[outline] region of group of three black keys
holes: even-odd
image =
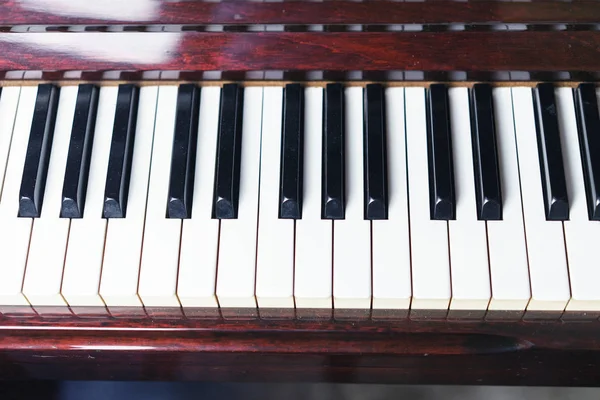
[[[470,90],[473,161],[476,190],[477,216],[479,220],[502,220],[502,195],[496,139],[492,86],[476,83]],[[213,218],[224,219],[237,218],[240,186],[240,172],[243,118],[243,87],[237,84],[225,84],[221,91],[213,200]],[[456,207],[453,170],[452,139],[447,88],[444,84],[433,84],[426,89],[427,129],[431,220],[454,220]],[[191,218],[200,98],[200,87],[192,84],[181,84],[178,90],[166,218]],[[569,210],[553,84],[541,83],[532,90],[535,111],[539,159],[547,220],[568,220]],[[388,219],[388,188],[385,89],[381,84],[367,84],[364,90],[364,219]],[[19,217],[40,217],[60,89],[53,84],[41,84],[38,89],[20,190]],[[104,218],[125,218],[135,137],[139,88],[131,84],[119,85],[107,174],[103,213]],[[345,133],[344,85],[329,84],[324,88],[322,150],[322,219],[343,219],[345,215]],[[62,194],[61,218],[79,218],[83,215],[98,99],[98,86],[83,83],[78,89]],[[304,134],[304,88],[299,84],[289,84],[284,87],[279,202],[279,218],[302,219],[303,163],[319,160],[303,160]],[[600,122],[595,87],[585,82],[575,89],[580,144],[590,220],[600,220],[600,157],[593,158],[600,154]]]

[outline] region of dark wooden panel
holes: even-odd
[[[27,8],[18,0],[0,2],[0,25],[9,26],[23,24],[27,25],[114,24],[390,24],[493,23],[499,22],[512,23],[594,23],[600,20],[600,9],[595,1],[568,2],[556,1],[535,2],[475,1],[466,3],[449,1],[406,2],[370,1],[366,2],[338,1],[315,2],[293,1],[280,3],[239,1],[212,2],[196,1],[173,2],[165,0],[145,3],[142,7],[127,7],[131,14],[124,18],[125,10],[108,10],[104,15],[77,7],[67,10],[62,5],[50,6],[46,3],[26,2],[34,7]]]
[[[0,318],[0,378],[105,379],[320,381],[464,384],[583,385],[597,386],[600,382],[600,322],[549,322],[419,321],[401,320],[384,322],[368,321],[271,321],[257,320],[241,321],[174,319],[144,319],[76,318],[44,319],[36,318]]]
[[[564,31],[558,32],[508,32],[386,33],[364,32],[341,33],[325,32],[212,33],[193,32],[167,33],[0,33],[0,71],[21,70],[64,71],[82,70],[87,71],[126,70],[134,74],[146,71],[240,71],[267,70],[300,71],[320,70],[339,71],[353,70],[374,71],[406,70],[417,71],[561,71],[600,72],[600,32]]]

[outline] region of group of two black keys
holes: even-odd
[[[222,219],[237,218],[239,198],[243,111],[243,88],[236,84],[225,84],[222,91],[220,106],[212,217]],[[473,155],[478,219],[502,220],[502,200],[491,85],[475,84],[470,92]],[[431,219],[442,220],[455,219],[454,179],[448,97],[446,85],[433,84],[426,91],[428,153]],[[178,90],[166,218],[190,218],[193,193],[200,90],[196,85],[184,84]],[[364,91],[364,219],[388,219],[388,194],[386,113],[384,87],[378,84],[368,84]],[[19,217],[40,217],[58,101],[58,89],[51,84],[39,85],[21,185]],[[341,84],[327,84],[324,93],[323,117],[322,186],[322,219],[343,219],[345,215],[345,136],[344,88]],[[537,137],[547,220],[568,220],[568,205],[553,85],[543,83],[532,92],[536,111]],[[79,86],[73,122],[62,196],[61,218],[79,218],[83,216],[98,99],[98,87],[86,84]],[[121,218],[125,216],[137,116],[138,87],[128,84],[119,86],[107,175],[103,213],[104,218]],[[284,90],[279,202],[279,218],[302,218],[304,123],[304,88],[298,84],[288,84]],[[599,160],[591,156],[600,152],[600,123],[595,88],[592,84],[581,84],[576,91],[579,133],[590,219],[600,219]]]

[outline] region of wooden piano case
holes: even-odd
[[[124,81],[156,82],[165,81],[247,81],[315,81],[308,84],[320,84],[324,81],[379,81],[408,85],[425,81],[457,81],[459,85],[483,80],[505,85],[549,79],[569,86],[581,81],[597,81],[600,70],[600,7],[596,1],[472,2],[435,1],[415,2],[364,1],[288,2],[243,2],[157,1],[138,15],[80,9],[58,10],[15,0],[0,2],[0,70],[4,85],[36,83],[40,81],[90,81],[109,85]],[[306,381],[597,386],[600,382],[600,323],[595,318],[580,319],[565,315],[530,319],[519,316],[496,320],[491,314],[482,319],[402,316],[383,318],[375,313],[358,318],[316,315],[224,318],[218,313],[200,318],[190,309],[128,316],[125,310],[112,316],[43,316],[9,312],[0,317],[0,378],[276,381]],[[141,49],[139,53],[129,54],[126,47]]]
[[[599,322],[525,321],[417,321],[406,319],[393,321],[277,320],[216,320],[173,318],[116,319],[44,318],[6,318],[0,321],[0,376],[4,379],[36,378],[55,379],[213,380],[234,381],[300,381],[461,384],[558,385],[589,386],[598,384],[600,361]]]

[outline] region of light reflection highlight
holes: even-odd
[[[21,0],[20,5],[25,9],[33,11],[70,17],[91,18],[109,20],[132,21],[141,21],[154,19],[158,17],[160,13],[160,1],[156,0],[105,0],[101,1],[87,0]]]
[[[77,345],[71,347],[77,350],[98,351],[98,350],[105,351],[144,351],[156,349],[151,346],[144,346],[122,345]]]
[[[0,36],[0,42],[6,42],[24,45],[31,48],[35,52],[55,52],[74,57],[80,57],[92,60],[107,62],[155,65],[167,63],[170,59],[170,54],[177,49],[182,36],[177,32],[97,32],[75,33],[47,32],[45,33],[13,33]]]

